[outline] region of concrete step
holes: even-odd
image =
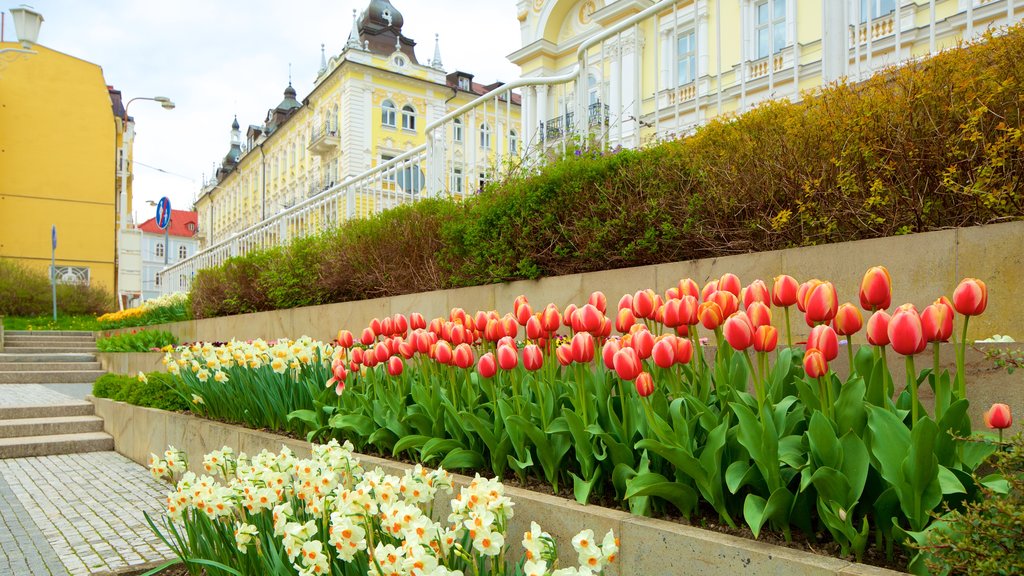
[[[14,371],[57,371],[80,370],[102,370],[101,362],[82,361],[78,362],[63,362],[59,361],[51,362],[6,362],[0,361],[0,373]]]
[[[5,352],[12,354],[95,354],[99,350],[93,345],[86,345],[84,346],[75,346],[71,347],[59,346],[35,347],[13,347],[9,346],[5,347]]]
[[[8,420],[0,420],[0,438],[9,438],[68,434],[74,434],[103,431],[103,419],[93,415],[86,416],[74,416],[43,418],[23,418]]]
[[[95,354],[82,352],[74,353],[54,353],[50,352],[38,353],[27,353],[20,351],[17,353],[0,353],[0,364],[7,363],[51,363],[55,362],[59,363],[64,362],[96,362]]]
[[[59,336],[55,336],[43,333],[31,335],[11,335],[5,332],[5,339],[13,342],[26,341],[59,342],[65,341],[70,342],[78,342],[80,341],[89,342],[96,340],[92,335],[81,335]]]
[[[57,340],[49,341],[41,339],[39,340],[17,340],[5,339],[5,348],[11,350],[15,350],[27,348],[43,348],[47,347],[62,348],[95,348],[96,345],[94,341],[77,341]]]
[[[39,335],[48,336],[86,336],[91,337],[95,334],[91,331],[49,331],[27,330],[6,330],[5,333],[8,336],[35,336]]]
[[[100,370],[82,370],[72,371],[46,371],[14,372],[8,371],[0,372],[0,384],[23,384],[27,383],[36,384],[63,383],[91,383],[107,372]]]
[[[5,438],[0,438],[0,458],[16,458],[101,451],[112,451],[114,447],[114,440],[112,436],[103,432],[88,432],[86,433],[45,435],[40,436]]]
[[[47,418],[57,418],[77,416],[90,416],[94,414],[94,404],[82,401],[80,402],[69,402],[65,404],[55,404],[36,406],[12,406],[0,407],[0,420]]]

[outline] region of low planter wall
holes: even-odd
[[[563,565],[572,565],[574,558],[570,538],[583,528],[591,528],[600,536],[611,528],[621,540],[620,559],[607,573],[621,576],[687,574],[732,576],[741,573],[794,576],[855,575],[895,575],[901,573],[772,545],[670,522],[634,516],[624,512],[595,506],[583,506],[573,501],[507,486],[507,494],[515,503],[515,514],[508,533],[513,536],[529,530],[529,521],[536,521],[557,540],[563,555]],[[90,398],[96,408],[96,414],[104,419],[104,429],[114,437],[116,451],[145,466],[150,453],[162,454],[168,444],[185,451],[194,465],[201,465],[201,455],[226,445],[253,455],[263,449],[278,451],[284,444],[300,456],[309,457],[310,445],[303,441],[181,414],[139,407],[106,399]],[[379,466],[388,473],[402,475],[411,465],[360,454],[364,468]],[[448,514],[447,497],[441,497],[435,510],[441,519]],[[471,479],[455,474],[456,486],[466,485]],[[511,546],[518,551],[518,538],[514,537]]]
[[[140,372],[161,372],[167,370],[162,361],[165,354],[161,352],[124,352],[120,353],[106,352],[101,352],[96,354],[98,360],[101,364],[101,368],[108,372],[118,374],[136,374]]]

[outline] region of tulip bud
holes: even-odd
[[[557,307],[553,303],[549,303],[542,312],[540,316],[541,325],[545,332],[550,333],[556,332],[561,324],[561,316]]]
[[[726,340],[733,349],[740,351],[744,350],[752,345],[754,328],[748,316],[743,312],[735,312],[726,319],[723,326],[723,333]]]
[[[365,350],[361,348],[354,348],[351,352],[351,357],[352,361],[356,364],[362,364],[365,353]]]
[[[375,340],[376,336],[371,328],[365,328],[362,333],[360,341],[364,346],[370,346]]]
[[[525,327],[530,318],[533,317],[532,307],[528,303],[524,302],[516,309],[515,316],[517,321],[520,325]]]
[[[775,277],[771,296],[773,305],[781,307],[789,307],[797,303],[797,293],[799,285],[793,277],[785,275]]]
[[[654,313],[656,309],[656,295],[652,290],[648,289],[636,292],[633,297],[632,304],[632,308],[634,315],[638,318],[645,318],[650,319],[654,317]]]
[[[939,299],[936,302],[926,307],[921,314],[922,329],[927,342],[946,342],[950,339],[953,329],[953,312],[952,308]]]
[[[638,393],[641,397],[649,397],[654,391],[654,385],[652,376],[648,372],[643,372],[636,376],[635,386]]]
[[[720,307],[716,302],[703,302],[698,309],[698,315],[700,323],[708,330],[714,330],[720,326],[724,320],[724,316]]]
[[[680,312],[681,312],[682,301],[678,299],[668,299],[664,305],[663,322],[668,328],[675,328],[684,324],[683,323]]]
[[[528,298],[524,295],[520,295],[515,298],[513,305],[513,315],[518,316],[518,311],[520,307],[524,304],[528,304]]]
[[[427,325],[423,315],[417,312],[409,314],[409,325],[410,329],[414,330],[419,329],[425,329]]]
[[[643,329],[634,332],[631,342],[632,348],[636,350],[641,359],[646,359],[650,357],[655,343],[653,335],[644,326],[638,326]]]
[[[681,299],[686,296],[690,296],[696,299],[699,299],[701,295],[700,289],[696,282],[690,278],[680,279],[678,286],[678,297]]]
[[[796,303],[798,310],[802,312],[806,312],[806,303],[807,297],[812,289],[817,285],[822,283],[822,281],[818,279],[812,279],[805,282],[798,287]]]
[[[654,344],[651,356],[655,364],[661,368],[670,368],[675,362],[675,354],[676,348],[674,335],[669,337],[660,339]]]
[[[427,328],[429,332],[440,335],[441,334],[445,324],[445,322],[442,318],[438,317],[431,320]]]
[[[413,357],[417,350],[415,342],[411,339],[407,340],[403,340],[399,345],[399,352],[405,359],[409,359]]]
[[[621,310],[626,309],[632,310],[633,298],[631,294],[624,294],[620,299],[617,306],[617,310]]]
[[[497,347],[505,346],[513,349],[514,350],[518,350],[518,346],[515,340],[512,337],[506,336],[498,340]]]
[[[742,300],[745,308],[749,309],[750,305],[755,302],[759,302],[769,307],[771,303],[771,297],[768,288],[764,281],[757,279],[745,288],[742,292]]]
[[[629,332],[631,328],[635,325],[636,320],[632,310],[628,308],[619,309],[616,319],[615,329],[619,332],[624,334]]]
[[[588,363],[593,360],[595,352],[595,343],[593,335],[588,332],[582,332],[574,335],[571,342],[571,356],[573,360],[578,363]]]
[[[893,350],[902,355],[913,355],[921,352],[926,348],[927,342],[924,337],[923,328],[919,314],[911,304],[904,304],[895,311],[888,324],[887,334]]]
[[[393,328],[396,335],[404,336],[408,333],[409,327],[409,323],[407,317],[397,312],[393,317]]]
[[[576,313],[580,329],[575,331],[583,331],[592,333],[599,332],[601,325],[601,320],[603,315],[596,306],[588,303],[580,308]]]
[[[730,292],[720,290],[710,296],[710,300],[718,304],[725,318],[738,311],[739,307],[739,298]]]
[[[819,378],[828,373],[828,365],[824,355],[820,350],[811,348],[806,351],[804,356],[803,363],[804,369],[807,375],[811,378]],[[825,399],[820,399],[824,402]]]
[[[388,359],[387,365],[387,369],[389,376],[396,377],[402,374],[404,368],[404,364],[401,358],[393,356]]]
[[[375,337],[383,334],[383,329],[381,320],[378,318],[373,318],[370,323],[369,328],[374,336]]]
[[[668,301],[676,299],[679,299],[680,295],[678,287],[674,286],[666,289],[665,296],[665,300]]]
[[[541,349],[536,345],[526,345],[523,349],[523,364],[526,370],[531,371],[537,371],[543,366],[543,355]]]
[[[479,358],[477,365],[477,371],[480,376],[484,378],[492,378],[496,373],[497,367],[495,358],[493,352],[487,352]]]
[[[497,361],[501,369],[506,371],[514,369],[518,364],[518,353],[515,347],[504,345],[499,345],[497,349]]]
[[[838,340],[836,332],[830,326],[825,324],[821,324],[812,328],[807,341],[806,345],[808,349],[817,349],[822,353],[827,361],[833,361],[838,355]]]
[[[387,360],[391,356],[391,352],[388,346],[383,342],[379,342],[374,349],[374,355],[378,363],[381,363]]]
[[[613,360],[614,368],[619,378],[623,380],[630,381],[636,379],[642,370],[642,365],[641,360],[635,349],[628,347],[624,347],[615,353]]]
[[[502,333],[504,337],[509,337],[514,339],[518,333],[518,325],[515,319],[510,315],[506,315],[502,320]]]
[[[952,301],[956,312],[966,316],[980,315],[984,312],[987,306],[987,288],[984,282],[978,279],[972,278],[964,278],[954,291]]]
[[[340,330],[338,334],[337,340],[340,347],[347,349],[352,347],[354,340],[353,335],[350,331],[346,330]]]
[[[892,290],[891,277],[885,266],[875,266],[868,269],[863,277],[859,292],[861,307],[867,310],[887,310],[891,304],[891,296]]]
[[[391,336],[395,334],[394,326],[394,322],[391,317],[387,317],[380,321],[380,334],[387,336]]]
[[[490,317],[486,311],[478,310],[474,316],[474,320],[473,323],[475,328],[480,331],[484,331],[485,330],[490,319]]]
[[[471,346],[467,343],[462,343],[455,348],[453,360],[456,367],[463,369],[467,369],[473,366],[475,355]]]
[[[1004,429],[1009,428],[1012,424],[1012,416],[1010,408],[1007,404],[999,403],[995,403],[983,415],[984,422],[987,427],[991,429]]]
[[[607,311],[607,299],[604,293],[600,291],[595,291],[590,296],[587,303],[598,309],[601,314],[605,314]]]
[[[675,345],[675,351],[674,358],[676,364],[688,364],[692,360],[694,349],[691,341],[687,338],[676,337],[674,341]]]
[[[602,351],[602,360],[607,370],[614,370],[614,356],[620,349],[620,343],[616,340],[607,340],[604,345]]]
[[[711,280],[706,284],[701,291],[700,296],[701,301],[705,302],[709,301],[711,297],[714,293],[718,291],[718,280]]]
[[[838,307],[833,323],[833,327],[836,333],[840,335],[849,336],[855,334],[860,331],[863,325],[863,317],[859,309],[851,303],[844,303]]]
[[[531,340],[537,340],[545,334],[542,327],[541,322],[538,316],[531,316],[525,324],[526,330],[527,338]]]
[[[573,361],[571,345],[563,343],[557,347],[555,351],[557,360],[561,366],[569,366]]]
[[[771,310],[766,303],[759,301],[752,301],[746,308],[746,313],[751,322],[755,330],[760,327],[766,325],[770,325],[772,320]]]
[[[755,330],[753,341],[753,348],[758,352],[771,352],[776,348],[778,341],[778,331],[773,325],[762,325]]]
[[[825,323],[830,322],[835,317],[838,307],[838,300],[836,290],[831,282],[822,282],[810,288],[806,295],[805,310],[808,323]]]
[[[439,340],[433,350],[433,358],[438,362],[445,365],[449,365],[452,363],[453,355],[453,351],[450,345],[447,341]]]
[[[729,273],[724,273],[718,282],[717,290],[731,293],[738,298],[740,296],[742,285],[739,278],[735,274]]]

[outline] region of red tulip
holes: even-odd
[[[465,326],[468,322],[467,315],[464,309],[456,307],[450,311],[449,317],[449,321],[458,323]]]
[[[701,300],[703,302],[709,301],[711,297],[714,293],[718,291],[718,280],[711,280],[703,287],[700,294]]]
[[[380,330],[379,334],[387,336],[391,336],[395,334],[393,318],[387,317],[380,321]]]
[[[772,320],[771,310],[767,304],[759,301],[752,301],[746,308],[746,313],[752,325],[755,330],[760,327],[766,325],[770,325]]]
[[[806,296],[805,311],[808,323],[813,323],[830,322],[835,317],[838,307],[838,299],[835,287],[829,282],[823,282],[812,287],[808,292]]]
[[[740,351],[747,349],[752,344],[754,329],[749,317],[743,312],[735,312],[726,319],[723,326],[723,333],[726,340],[733,349]]]
[[[387,366],[387,370],[389,375],[393,377],[398,376],[402,374],[404,368],[404,364],[401,358],[393,356],[388,359]]]
[[[920,316],[912,304],[904,304],[895,311],[889,322],[887,331],[889,340],[893,349],[898,353],[904,355],[912,355],[922,352],[927,345]]]
[[[775,277],[771,296],[773,305],[781,307],[789,307],[797,303],[797,293],[799,285],[793,277],[785,275]]]
[[[472,347],[467,343],[462,343],[457,346],[454,351],[453,362],[458,368],[467,369],[473,366],[475,358],[475,355]]]
[[[351,348],[354,342],[353,334],[347,330],[340,330],[337,339],[339,346],[346,349]]]
[[[562,318],[563,325],[567,327],[571,327],[578,310],[578,307],[574,304],[569,304],[565,309]]]
[[[369,324],[369,328],[372,332],[375,337],[383,334],[383,329],[381,320],[378,318],[373,318]]]
[[[563,343],[556,348],[555,352],[556,358],[560,365],[567,366],[573,362],[572,351],[570,344]]]
[[[518,350],[518,346],[516,342],[511,336],[505,336],[497,341],[497,347],[505,346],[513,349],[514,350]]]
[[[470,342],[473,338],[472,334],[461,324],[451,324],[450,333],[450,339],[451,343],[457,345]]]
[[[522,302],[515,312],[515,316],[517,321],[520,325],[525,327],[530,318],[533,317],[532,307],[526,302]]]
[[[391,355],[391,351],[387,345],[383,342],[379,342],[374,349],[374,355],[378,363],[381,363],[387,360]]]
[[[602,322],[600,330],[597,336],[604,338],[610,337],[612,327],[612,323],[606,317],[602,317]]]
[[[602,349],[602,360],[607,370],[614,370],[614,356],[620,349],[620,343],[616,340],[607,340]]]
[[[884,266],[874,266],[866,271],[861,284],[859,292],[861,307],[867,310],[887,310],[891,304],[892,285],[890,274]]]
[[[427,331],[436,334],[441,335],[445,322],[442,318],[438,317],[431,320],[427,327]]]
[[[745,308],[749,309],[750,305],[755,302],[759,302],[767,306],[771,304],[771,296],[767,287],[763,280],[757,279],[745,288],[742,294],[742,298]]]
[[[354,363],[362,365],[365,353],[365,350],[361,348],[354,348],[351,352],[351,359]]]
[[[808,337],[806,345],[808,349],[817,349],[822,353],[827,361],[833,361],[838,355],[838,340],[836,332],[827,324],[823,324],[813,327]]]
[[[921,314],[922,329],[927,342],[946,342],[950,339],[953,329],[953,312],[952,308],[940,300],[926,307]]]
[[[638,393],[641,397],[648,397],[654,392],[654,386],[653,379],[650,374],[646,372],[641,372],[636,378],[635,386]]]
[[[526,370],[531,371],[537,371],[543,366],[543,355],[540,347],[536,345],[526,345],[523,349],[523,364]]]
[[[720,307],[716,302],[703,302],[698,309],[698,315],[700,323],[708,330],[714,330],[720,326],[724,320],[724,316]]]
[[[525,325],[526,329],[527,338],[531,340],[537,340],[542,337],[545,333],[542,327],[539,317],[535,315],[529,318]]]
[[[819,378],[828,373],[828,365],[823,353],[819,350],[811,348],[807,350],[804,356],[803,363],[804,369],[808,376],[812,378]]]
[[[617,310],[629,309],[632,310],[633,302],[633,298],[631,294],[624,294],[620,299],[617,306]]]
[[[524,304],[528,304],[528,298],[524,295],[520,295],[515,298],[513,305],[513,315],[518,316],[518,311],[520,307]]]
[[[553,303],[549,303],[542,312],[540,316],[541,326],[546,332],[551,333],[556,332],[561,324],[561,316],[557,307]]]
[[[718,282],[717,290],[731,293],[738,298],[740,296],[742,285],[739,278],[735,274],[729,273],[724,273]]]
[[[393,317],[393,323],[395,334],[404,336],[408,333],[409,327],[409,323],[407,318],[404,314],[396,313]]]
[[[433,350],[433,358],[438,362],[445,365],[451,365],[453,358],[453,350],[448,342],[440,339],[436,344]]]
[[[607,311],[607,299],[604,293],[600,291],[595,291],[590,296],[587,303],[597,308],[604,315]]]
[[[755,330],[753,341],[753,348],[758,352],[771,352],[776,348],[778,341],[778,331],[774,326],[768,325],[762,325]]]
[[[984,312],[987,306],[987,288],[984,282],[978,279],[972,278],[964,278],[954,291],[952,301],[956,312],[966,316],[980,315]]]
[[[515,368],[518,364],[518,355],[517,351],[514,347],[505,345],[499,345],[497,349],[497,358],[500,368],[507,371]]]
[[[676,348],[674,335],[658,340],[654,345],[652,351],[652,358],[655,364],[662,368],[670,368],[675,362],[675,354]]]
[[[370,346],[375,341],[376,337],[372,329],[370,328],[365,328],[362,333],[360,341],[364,346]]]
[[[863,317],[859,309],[851,303],[844,303],[838,307],[833,323],[833,327],[836,333],[841,335],[848,336],[855,334],[860,331],[863,325]]]
[[[486,311],[478,310],[474,316],[474,326],[477,330],[481,331],[485,330],[490,319],[490,317]]]
[[[487,352],[480,357],[477,364],[477,371],[482,378],[492,378],[496,373],[497,368],[494,354],[491,352]]]
[[[415,342],[411,339],[403,340],[399,345],[399,352],[405,359],[409,359],[413,357],[417,350]]]
[[[722,311],[723,315],[727,317],[738,311],[739,307],[739,298],[730,292],[720,290],[710,296],[710,300],[717,303]]]
[[[427,325],[423,315],[417,312],[409,314],[409,323],[410,329],[414,330],[419,329],[425,329]]]
[[[1012,416],[1010,407],[1006,404],[1000,403],[995,403],[983,415],[984,422],[987,427],[991,429],[1004,429],[1009,428],[1012,424]]]
[[[667,327],[674,328],[684,324],[682,320],[680,312],[681,312],[682,301],[678,299],[668,299],[664,305],[663,322]]]
[[[631,309],[627,308],[624,308],[619,310],[616,318],[615,329],[619,332],[624,334],[629,332],[631,328],[635,325],[636,319]]]
[[[653,319],[656,308],[656,300],[657,296],[652,290],[648,289],[636,292],[633,297],[632,304],[632,309],[635,316],[641,318]]]
[[[690,296],[696,299],[699,299],[701,295],[700,289],[694,280],[688,278],[684,279],[681,279],[678,284],[678,290],[679,294],[678,297],[682,299],[685,296]]]
[[[510,337],[514,339],[518,333],[518,325],[515,319],[510,315],[506,315],[502,320],[502,333],[504,337]]]
[[[617,374],[620,379],[630,381],[635,379],[642,371],[642,365],[641,360],[635,349],[628,347],[624,347],[615,353],[613,360],[614,368]]]
[[[654,346],[654,337],[645,327],[641,327],[642,329],[638,330],[632,335],[631,344],[632,348],[636,350],[641,359],[646,359],[650,357]]]
[[[802,312],[806,312],[806,308],[807,298],[811,290],[816,286],[822,283],[822,281],[818,279],[812,279],[805,282],[798,287],[796,303],[798,309]]]
[[[889,314],[883,310],[878,310],[872,314],[867,323],[866,334],[868,342],[873,345],[880,346],[885,346],[890,344],[888,333],[888,326],[891,318]]]
[[[675,299],[679,299],[680,295],[679,290],[677,286],[673,286],[665,290],[665,298],[666,302]]]
[[[588,363],[593,360],[595,353],[595,344],[594,337],[588,332],[582,332],[574,335],[571,342],[571,356],[574,361],[580,363]]]
[[[576,332],[583,331],[593,333],[598,332],[601,326],[601,322],[603,315],[597,307],[589,303],[579,308],[576,314],[579,322],[579,328]]]
[[[687,364],[692,360],[694,350],[691,341],[687,338],[676,337],[674,341],[675,343],[675,352],[674,356],[676,364]]]

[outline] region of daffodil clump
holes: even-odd
[[[399,477],[378,469],[364,470],[348,442],[313,445],[311,459],[297,458],[286,446],[277,454],[265,450],[252,457],[225,447],[204,456],[205,475],[188,472],[184,453],[170,446],[163,456],[151,455],[150,470],[155,478],[179,479],[169,495],[162,526],[149,522],[193,574],[256,574],[410,576],[467,576],[519,574],[526,576],[590,576],[599,574],[618,554],[618,542],[611,531],[599,542],[591,529],[580,532],[571,542],[578,555],[578,566],[557,569],[558,553],[554,540],[534,522],[523,537],[524,558],[513,560],[509,551],[508,524],[515,510],[500,481],[477,477],[451,500],[451,512],[444,523],[433,519],[433,504],[439,493],[453,494],[451,475],[442,469],[429,470],[419,465]]]

